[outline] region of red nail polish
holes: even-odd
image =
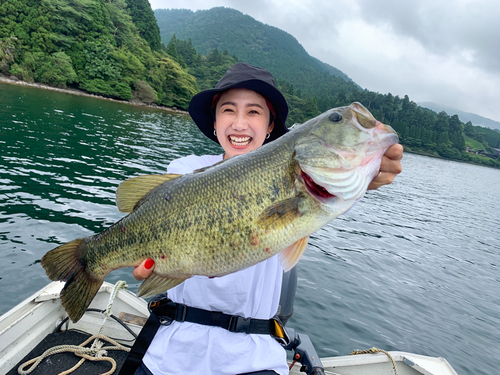
[[[148,258],[145,263],[144,266],[146,269],[150,269],[152,268],[154,264],[154,260],[150,258]]]

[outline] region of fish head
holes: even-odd
[[[300,134],[297,138],[294,149],[295,153],[294,158],[299,168],[298,179],[302,190],[316,198],[320,203],[331,207],[340,205],[350,208],[354,202],[362,198],[370,182],[379,172],[382,156],[389,147],[398,142],[398,136],[392,128],[375,119],[368,109],[356,102],[348,106],[331,109],[299,126],[298,130]]]

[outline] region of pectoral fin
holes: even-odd
[[[139,288],[137,295],[146,298],[164,292],[176,286],[186,280],[182,278],[170,278],[161,276],[155,273],[154,273],[144,281]]]
[[[302,215],[299,208],[303,198],[299,196],[297,197],[289,198],[271,206],[263,211],[259,218],[260,223],[263,227],[267,228],[279,226],[283,227],[291,224],[294,220]]]
[[[158,186],[166,182],[182,176],[178,174],[167,174],[163,175],[147,175],[135,177],[124,181],[118,186],[116,194],[116,202],[119,212],[133,212],[137,204],[145,195]]]
[[[280,256],[280,261],[283,268],[285,272],[287,272],[294,267],[302,256],[307,246],[308,242],[309,236],[308,236],[299,240],[281,251]]]

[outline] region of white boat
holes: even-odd
[[[27,360],[26,356],[41,342],[59,326],[66,332],[77,330],[93,335],[98,333],[102,325],[104,315],[100,312],[89,311],[75,324],[66,319],[67,315],[60,302],[59,294],[64,285],[64,282],[52,282],[0,317],[0,375],[16,371],[19,364]],[[395,374],[390,356],[396,362],[398,375],[458,375],[444,358],[432,357],[409,353],[392,351],[388,353],[366,354],[320,358],[326,374],[349,375],[373,374],[382,375],[391,375]],[[137,335],[149,314],[146,301],[131,292],[122,289],[117,292],[112,305],[111,313],[125,322],[125,326]],[[119,322],[108,318],[101,333],[119,342],[126,341],[130,347],[133,336]],[[115,287],[112,284],[105,282],[91,304],[89,309],[105,310]],[[302,374],[300,364],[295,364],[289,374]],[[76,342],[72,345],[78,345],[82,342]]]

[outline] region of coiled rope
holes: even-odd
[[[391,361],[393,366],[393,368],[395,375],[398,375],[396,363],[390,353],[381,349],[375,348],[373,346],[373,348],[365,350],[354,350],[354,351],[350,353],[350,355],[367,354],[383,353],[386,354]]]
[[[110,357],[106,357],[108,350],[122,350],[128,352],[131,350],[110,338],[102,334],[106,321],[111,314],[111,310],[113,302],[119,290],[128,288],[126,282],[122,281],[118,281],[115,285],[109,299],[107,307],[104,313],[105,316],[102,323],[98,334],[92,336],[79,345],[62,345],[53,347],[47,350],[40,356],[30,360],[24,363],[18,367],[18,374],[23,375],[28,375],[47,357],[51,355],[66,352],[72,352],[76,355],[83,358],[74,366],[58,375],[65,375],[70,374],[83,364],[86,359],[93,361],[107,361],[111,363],[112,367],[109,371],[100,375],[111,375],[116,369],[116,361]],[[105,346],[99,339],[105,340],[114,346]],[[94,340],[91,347],[85,347],[91,340]],[[25,370],[25,367],[33,364],[29,369]]]

